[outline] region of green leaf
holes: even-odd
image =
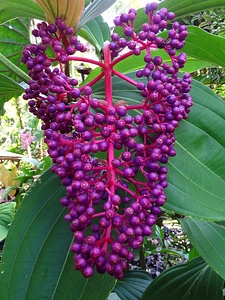
[[[224,7],[225,5],[223,0],[199,0],[201,1],[183,0],[177,1],[171,0],[164,0],[163,2],[159,4],[158,8],[166,7],[171,11],[173,11],[176,15],[176,19],[181,19],[185,17],[185,16],[189,16],[195,14],[202,11]]]
[[[8,75],[8,78],[17,76],[16,77],[19,79],[23,80],[23,83],[22,81],[21,86],[26,84],[24,83],[27,82],[30,80],[30,77],[24,72],[19,68],[3,55],[0,52],[0,63],[6,67],[6,68],[9,72],[14,73],[12,74],[16,76],[13,76],[12,75],[9,77]],[[5,74],[4,76],[6,76]]]
[[[39,6],[32,0],[9,0],[11,1],[5,0],[1,0],[0,7],[0,24],[1,24],[15,18],[21,17],[37,19],[41,20],[45,20],[45,16],[43,12]]]
[[[7,98],[8,101],[10,98],[19,96],[23,93],[24,89],[15,81],[8,77],[2,74],[0,74],[0,83],[1,81],[0,90],[0,102],[2,98]]]
[[[66,26],[72,27],[76,29],[82,13],[83,12],[85,0],[62,0],[64,1],[58,0],[47,0],[49,1],[43,0],[36,0],[36,2],[41,8],[44,12],[46,17],[46,20],[48,24],[53,24],[55,23],[55,19],[59,18],[66,22]]]
[[[224,58],[225,52],[225,38],[211,34],[203,30],[196,26],[187,26],[188,35],[184,46],[181,51],[187,53],[187,62],[182,70],[182,71],[187,72],[193,72],[199,69],[207,67],[216,65],[225,67],[225,62]],[[169,32],[165,31],[159,35],[166,38]],[[197,64],[195,67],[195,62]]]
[[[87,40],[90,44],[94,46],[97,54],[100,58],[100,50],[103,48],[104,42],[110,39],[110,30],[108,25],[105,21],[104,23],[102,16],[100,16],[92,20],[87,23],[79,30],[78,35]]]
[[[113,290],[118,296],[120,298],[124,300],[140,300],[144,292],[148,286],[152,281],[152,279],[149,273],[145,271],[141,271],[131,270],[124,273],[124,277],[120,280],[118,280]]]
[[[1,81],[0,90],[0,114],[1,116],[4,112],[4,103],[13,97],[17,97],[21,95],[22,94],[24,90],[17,82],[10,78],[2,74],[0,74],[0,83]],[[1,53],[0,55],[1,57]]]
[[[177,299],[182,300],[193,300],[208,299],[221,300],[223,299],[222,290],[223,286],[223,282],[222,278],[217,275],[200,257],[198,257],[184,264],[174,266],[170,268],[163,272],[160,276],[153,280],[153,281],[146,290],[141,300],[157,300],[155,299],[173,300]]]
[[[206,68],[212,65],[225,66],[224,56],[225,54],[225,38],[218,36],[210,34],[196,26],[187,26],[188,34],[185,45],[182,50],[184,52],[187,54],[187,62],[185,66],[182,71],[187,72],[193,72],[199,69]],[[178,18],[182,19],[186,15],[192,14],[209,9],[214,9],[220,7],[224,7],[225,5],[223,0],[213,1],[215,0],[208,1],[204,0],[195,2],[194,4],[192,0],[175,1],[173,0],[166,0],[159,4],[159,9],[163,7],[168,7],[169,11],[173,11],[176,15],[176,19]],[[143,7],[138,10],[137,18],[135,22],[135,29],[138,33],[141,29],[142,24],[148,20],[147,16],[144,12]],[[124,36],[122,27],[116,27],[115,30],[120,36]],[[167,37],[167,31],[163,31],[165,32],[160,33],[160,36]],[[140,58],[136,58],[137,62]]]
[[[121,298],[119,298],[117,294],[113,292],[114,293],[111,293],[108,299],[109,300],[121,300]]]
[[[196,26],[187,26],[188,32],[188,36],[184,48],[182,49],[186,54],[199,60],[203,60],[214,65],[225,67],[225,62],[224,58],[225,54],[225,38],[218,36],[213,35],[203,30]]]
[[[225,143],[223,130],[221,130],[225,125],[225,102],[209,89],[197,81],[193,81],[191,94],[193,98],[194,104],[187,120],[183,120],[175,131],[177,141],[175,148],[178,154],[174,157],[169,159],[168,168],[168,179],[169,185],[165,191],[168,199],[164,207],[180,214],[212,220],[224,220],[225,210],[225,199],[224,195],[225,185]]]
[[[5,203],[0,203],[0,241],[4,240],[7,235],[9,227],[10,226],[15,213],[16,202],[7,202]]]
[[[224,257],[225,249],[225,227],[212,222],[190,218],[185,218],[179,220],[189,238],[191,243],[197,250],[202,257],[211,267],[211,268],[225,280],[225,255]]]
[[[0,26],[0,69],[0,73],[8,76],[15,80],[19,79],[27,82],[29,75],[24,75],[22,71],[27,72],[25,64],[21,62],[22,53],[24,46],[30,43],[29,36],[29,28],[30,24],[27,19],[16,19],[8,22]],[[19,72],[17,69],[23,70]]]
[[[107,9],[117,1],[115,0],[103,0],[105,1],[100,0],[96,0],[92,2],[86,7],[85,8],[82,14],[80,21],[78,25],[78,28],[82,28],[85,24],[94,19],[100,15]]]
[[[202,11],[219,8],[225,6],[224,0],[203,0],[199,1],[187,0],[173,1],[175,0],[165,0],[158,4],[158,9],[160,9],[164,7],[168,8],[168,10],[175,13],[175,20],[179,19],[179,20],[184,18],[187,16],[193,15],[198,13]],[[144,12],[143,8],[141,8],[137,10],[137,17],[135,21],[135,24],[136,32],[140,32],[142,24],[147,21],[148,17],[147,16]],[[118,29],[115,31],[122,32],[122,29]]]
[[[79,271],[74,270],[73,263],[73,255],[70,251],[70,247],[73,237],[68,224],[64,219],[66,212],[65,208],[59,204],[59,199],[65,195],[65,189],[61,184],[57,177],[48,169],[38,180],[23,200],[21,205],[18,210],[11,226],[4,246],[2,260],[0,267],[0,299],[18,299],[31,300],[42,299],[50,300],[69,299],[84,300],[88,299],[93,300],[106,299],[110,291],[115,284],[115,280],[112,276],[96,274],[89,279],[85,279]]]

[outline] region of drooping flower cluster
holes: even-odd
[[[42,40],[39,45],[34,44],[24,47],[22,60],[28,68],[31,79],[24,95],[24,99],[29,100],[30,111],[43,121],[42,129],[45,133],[45,141],[48,146],[48,152],[53,161],[53,170],[66,188],[66,195],[61,200],[61,204],[67,207],[68,211],[65,219],[71,223],[70,228],[74,235],[74,242],[70,248],[74,253],[75,268],[81,271],[85,277],[91,277],[95,269],[100,273],[107,272],[117,278],[121,278],[128,261],[132,261],[134,257],[132,250],[140,247],[145,236],[149,236],[166,199],[165,189],[168,184],[166,179],[167,173],[166,163],[169,157],[175,155],[174,145],[175,141],[174,132],[180,121],[188,116],[192,102],[189,92],[191,87],[191,79],[189,74],[178,75],[178,71],[185,65],[186,57],[184,53],[176,53],[183,47],[187,33],[186,27],[174,21],[165,39],[157,35],[174,19],[174,15],[164,8],[156,13],[157,3],[146,4],[145,12],[150,22],[142,25],[141,31],[136,33],[133,27],[137,12],[132,8],[127,14],[123,14],[115,19],[115,25],[123,27],[124,37],[120,37],[117,33],[113,33],[110,42],[104,44],[104,62],[93,62],[102,68],[102,72],[87,85],[79,87],[76,79],[69,77],[66,71],[70,60],[92,62],[89,58],[80,58],[78,53],[87,51],[85,47],[81,44],[71,28],[58,18],[55,24],[40,23],[33,34]],[[136,87],[143,99],[137,105],[113,101],[113,77],[117,76]],[[117,71],[114,67],[117,63],[133,55],[143,54],[143,68],[136,71],[136,81]],[[94,97],[94,86],[99,80],[103,81],[105,92],[105,101]],[[154,54],[153,49],[164,49],[170,58],[170,62],[164,62],[160,56]],[[58,67],[52,66],[57,62]]]

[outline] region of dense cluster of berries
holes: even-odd
[[[115,26],[123,26],[125,38],[113,32],[111,41],[104,46],[104,62],[96,62],[102,69],[102,73],[88,85],[78,88],[78,80],[68,77],[66,71],[69,60],[79,60],[78,53],[87,50],[73,34],[73,29],[67,27],[63,20],[57,19],[55,24],[40,23],[32,34],[40,40],[40,45],[32,44],[24,48],[22,60],[28,68],[31,79],[24,95],[24,99],[28,100],[30,111],[43,121],[42,129],[45,133],[45,141],[48,146],[48,152],[53,161],[52,170],[58,175],[66,189],[66,195],[61,200],[61,204],[68,208],[68,213],[64,218],[71,223],[70,228],[74,235],[74,241],[70,249],[75,253],[75,269],[80,270],[85,277],[90,277],[95,269],[100,273],[107,272],[117,278],[121,278],[128,261],[135,259],[132,250],[140,247],[145,236],[149,236],[166,199],[164,190],[168,184],[166,179],[167,169],[164,164],[168,162],[168,157],[176,154],[174,147],[175,140],[174,132],[180,120],[186,118],[192,104],[190,95],[191,79],[188,73],[179,78],[178,71],[185,65],[186,57],[184,53],[176,54],[183,46],[187,34],[186,27],[174,22],[165,39],[156,35],[167,27],[167,22],[173,20],[174,14],[162,9],[155,13],[158,4],[152,3],[146,6],[145,10],[150,22],[143,24],[141,32],[136,33],[133,27],[137,12],[132,9],[127,14],[123,14],[115,19]],[[112,73],[137,87],[144,99],[136,105],[112,102]],[[115,64],[131,55],[138,55],[144,52],[144,68],[136,72],[137,80],[135,81],[114,70]],[[106,97],[104,101],[93,97],[92,85],[104,77]],[[152,55],[152,49],[164,49],[171,58],[171,63],[163,62],[162,57]],[[86,57],[86,62],[94,62]],[[134,109],[138,113],[133,116]],[[54,66],[57,61],[58,66]]]

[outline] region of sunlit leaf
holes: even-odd
[[[89,42],[95,49],[98,56],[100,56],[100,52],[103,47],[105,41],[109,40],[110,38],[110,30],[108,25],[105,21],[104,23],[102,16],[100,16],[92,20],[87,23],[79,30],[78,34],[83,38]]]
[[[44,14],[40,7],[32,0],[9,0],[11,1],[5,0],[1,0],[0,5],[0,24],[1,24],[15,18],[21,17],[38,19],[40,20],[44,20],[45,18]]]
[[[203,0],[199,1],[187,0],[173,1],[175,0],[165,0],[158,4],[158,10],[164,7],[168,8],[168,10],[175,13],[175,20],[184,18],[187,16],[193,15],[206,10],[215,9],[225,6],[225,4],[223,0]],[[141,30],[141,28],[142,24],[148,20],[147,16],[144,12],[143,8],[139,8],[137,12],[137,17],[135,23],[135,28],[137,32]],[[122,32],[121,28],[119,31]],[[145,6],[144,4],[143,7]]]
[[[85,1],[83,0],[56,0],[58,1],[52,0],[35,0],[35,1],[41,7],[45,14],[47,22],[50,23],[54,23],[56,18],[60,18],[64,21],[66,22],[67,26],[72,26],[70,27],[76,28],[78,23],[80,19],[81,14],[83,10]]]
[[[175,12],[176,16],[177,19],[181,19],[185,17],[185,16],[189,16],[195,14],[202,11],[219,8],[225,6],[225,4],[223,0],[200,0],[200,1],[184,0],[177,1],[171,0],[164,0],[163,2],[159,4],[158,8],[166,7],[167,8],[171,11]]]
[[[193,57],[199,60],[203,60],[214,65],[222,66],[225,67],[225,62],[224,58],[225,54],[225,38],[213,35],[201,29],[196,26],[188,26],[188,36],[186,40],[186,44],[182,50],[188,55]]]
[[[78,28],[82,28],[85,24],[97,17],[107,9],[113,4],[117,1],[115,0],[103,0],[105,1],[100,0],[96,0],[92,2],[86,7],[85,8],[82,14],[80,21],[78,25]]]

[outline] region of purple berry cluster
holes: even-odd
[[[74,34],[74,31],[58,18],[54,24],[40,23],[32,34],[42,41],[38,45],[32,44],[24,48],[21,61],[26,64],[31,79],[23,97],[28,101],[30,111],[44,122],[42,126],[49,154],[53,161],[52,169],[57,175],[66,189],[66,194],[59,202],[69,210],[65,217],[70,224],[70,229],[74,234],[74,241],[70,249],[75,253],[74,259],[75,269],[80,270],[85,277],[93,276],[95,267],[98,273],[107,272],[119,279],[127,267],[127,262],[134,259],[133,249],[137,249],[142,245],[145,236],[149,236],[166,199],[165,189],[168,185],[166,164],[169,157],[176,154],[174,147],[175,139],[174,132],[180,121],[187,117],[193,103],[189,93],[191,86],[191,79],[189,73],[178,77],[178,72],[184,65],[186,61],[185,53],[176,53],[183,47],[187,33],[186,27],[176,22],[172,23],[166,39],[157,35],[167,28],[167,23],[174,19],[174,14],[164,8],[156,12],[157,3],[146,4],[145,12],[148,16],[149,22],[142,25],[142,30],[135,34],[134,25],[136,11],[131,9],[114,20],[116,26],[122,26],[126,39],[113,32],[110,42],[104,45],[104,62],[96,62],[102,69],[102,73],[88,84],[81,87],[76,79],[69,77],[66,71],[70,60],[94,62],[88,58],[80,58],[77,53],[87,51]],[[135,86],[144,99],[136,105],[131,105],[112,101],[112,75],[117,76]],[[133,80],[115,70],[116,63],[132,55],[139,55],[143,53],[143,68],[136,72],[137,81]],[[104,79],[105,91],[105,100],[93,98],[94,83]],[[164,49],[170,58],[170,63],[164,62],[160,56],[154,56],[154,49]]]

